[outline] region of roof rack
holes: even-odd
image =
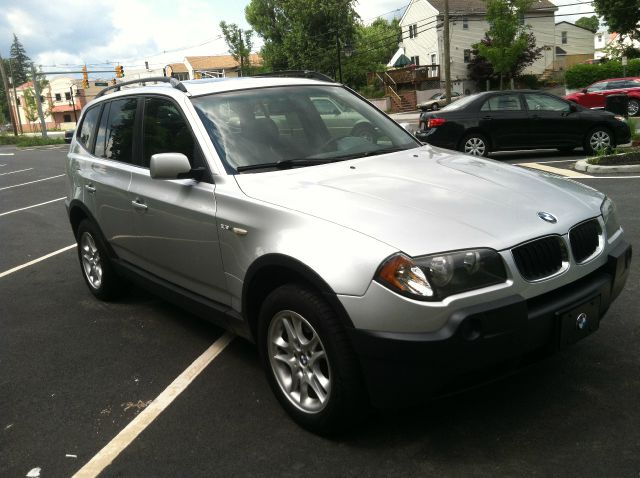
[[[263,73],[259,73],[251,76],[256,77],[282,77],[305,78],[314,79],[322,81],[334,83],[335,81],[328,76],[321,73],[309,70],[282,70],[276,71]]]
[[[103,89],[94,97],[98,98],[102,96],[106,93],[111,90],[120,91],[121,87],[136,84],[140,84],[144,86],[148,83],[168,83],[174,88],[186,93],[187,91],[186,87],[178,80],[172,77],[152,77],[148,78],[144,78],[136,80],[132,80],[113,85]]]

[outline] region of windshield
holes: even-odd
[[[442,93],[436,93],[429,99],[440,99],[442,95]]]
[[[305,166],[419,147],[419,143],[407,132],[375,108],[340,86],[319,85],[274,87],[226,92],[193,98],[193,103],[228,172],[234,174],[245,171],[257,172],[277,168]]]

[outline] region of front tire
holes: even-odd
[[[610,151],[615,145],[611,133],[607,128],[601,127],[595,127],[585,136],[584,147],[586,154],[596,154],[603,151],[606,152]]]
[[[94,296],[101,300],[107,301],[114,299],[120,295],[121,291],[121,285],[118,277],[109,259],[106,247],[103,241],[100,233],[96,226],[90,221],[86,219],[80,223],[77,232],[77,250],[83,277],[89,289]]]
[[[483,157],[487,157],[489,152],[489,148],[488,141],[485,136],[478,133],[471,133],[464,137],[461,143],[460,150],[466,154],[474,156]]]
[[[435,111],[439,110],[439,105],[438,103],[434,103],[432,106],[432,110]]]
[[[261,308],[258,327],[258,343],[261,360],[271,387],[281,405],[298,424],[315,433],[330,434],[342,431],[363,413],[368,404],[364,393],[358,364],[345,332],[334,311],[319,294],[309,288],[295,284],[287,284],[276,289],[268,295]]]

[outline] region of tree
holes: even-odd
[[[337,45],[353,45],[356,32],[356,22],[359,18],[353,6],[356,0],[251,0],[245,10],[246,18],[257,34],[263,38],[264,45],[261,51],[265,66],[273,70],[292,69],[309,69],[328,74],[335,74],[337,67]]]
[[[250,71],[250,55],[253,44],[252,43],[253,30],[242,30],[235,24],[228,24],[224,21],[221,21],[219,25],[222,31],[229,49],[229,52],[232,56],[240,65],[241,76],[243,76]]]
[[[599,18],[595,15],[588,17],[582,17],[578,19],[575,23],[575,25],[580,27],[585,28],[595,33],[599,27]]]
[[[491,62],[486,58],[480,54],[479,47],[481,44],[485,48],[490,48],[494,45],[492,39],[487,32],[480,43],[473,45],[472,58],[467,67],[469,71],[469,77],[477,83],[478,87],[483,88],[487,80],[491,81],[499,79],[499,74],[497,74]],[[517,57],[508,73],[512,77],[518,77],[526,67],[534,63],[542,55],[543,47],[537,47],[535,37],[532,32],[525,32],[526,42],[526,47]]]
[[[28,81],[31,60],[27,55],[23,46],[15,34],[10,50],[11,66],[14,84],[18,86]]]
[[[354,45],[347,45],[352,51],[352,56],[343,60],[344,81],[352,87],[357,88],[363,87],[367,81],[366,72],[386,70],[386,64],[393,55],[397,47],[398,42],[402,35],[399,19],[387,20],[379,18],[369,25],[357,24]]]
[[[593,0],[594,7],[597,14],[604,18],[604,20],[608,27],[609,32],[616,32],[623,36],[640,41],[640,7],[637,0]]]
[[[481,42],[475,45],[479,54],[490,62],[495,73],[499,76],[501,90],[503,86],[503,78],[511,74],[519,59],[528,47],[530,40],[528,29],[520,20],[532,4],[532,0],[487,0],[487,7],[486,18],[490,25],[487,35],[491,42]]]

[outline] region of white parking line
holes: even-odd
[[[58,175],[41,179],[11,186],[0,188],[0,191],[12,188],[18,187],[35,183],[44,181],[61,177],[65,176],[65,174],[61,174],[59,175]]]
[[[0,273],[0,278],[2,278],[32,265],[42,261],[73,248],[77,246],[75,244],[70,245],[46,255],[33,260],[29,262]]]
[[[117,458],[117,456],[139,436],[189,385],[231,342],[235,336],[231,332],[227,332],[217,340],[183,372],[145,409],[138,415],[115,437],[86,464],[80,470],[74,474],[72,478],[96,477]]]
[[[0,153],[0,156],[11,156],[15,155],[15,153]]]
[[[573,178],[590,178],[594,176],[584,174],[569,170],[547,166],[537,163],[521,163],[517,165],[519,166],[526,167],[532,169],[536,169],[544,171],[549,172],[562,176]]]
[[[61,197],[63,198],[60,198],[41,203],[21,208],[6,212],[2,213],[0,213],[0,217],[6,215],[25,210],[45,205],[64,200],[65,198],[66,197]]]
[[[28,171],[34,169],[32,168],[28,168],[26,169],[13,171],[4,173],[0,173],[0,176],[5,175],[14,174],[16,173]]]

